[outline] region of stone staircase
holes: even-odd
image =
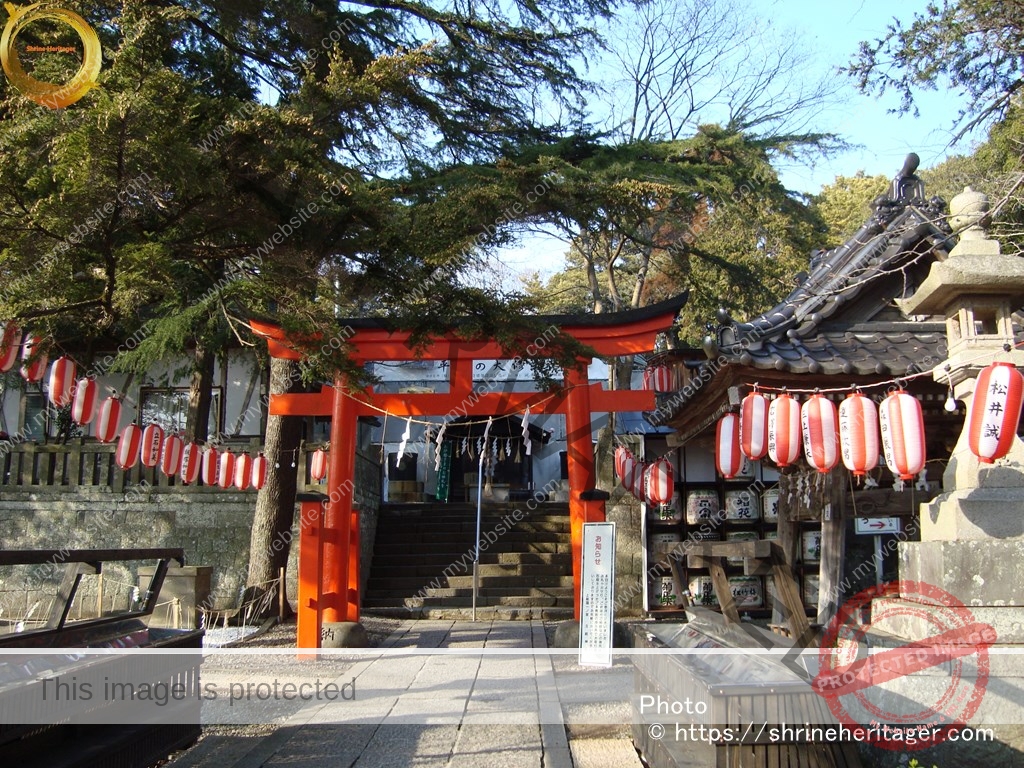
[[[468,619],[472,612],[473,563],[476,525],[476,508],[470,504],[399,503],[383,505],[379,514],[372,566],[362,605],[367,613],[407,618]],[[484,504],[481,527],[480,584],[476,617],[484,619],[571,619],[573,614],[573,589],[568,507],[565,503],[508,502]]]

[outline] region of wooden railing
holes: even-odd
[[[114,460],[116,445],[81,438],[66,444],[48,444],[0,442],[0,487],[15,489],[45,488],[72,492],[85,487],[123,492],[131,488],[143,487],[160,489],[203,488],[199,481],[193,486],[185,486],[179,477],[168,477],[157,468],[148,468],[139,464],[128,470],[121,470]],[[324,490],[327,486],[312,480],[309,475],[310,457],[319,444],[304,444],[296,457],[299,491]],[[229,450],[235,453],[245,452],[255,456],[263,446],[257,437],[242,441],[229,441],[218,446],[218,450]],[[369,457],[357,452],[357,476],[377,476],[377,463]],[[292,461],[288,455],[280,461]]]

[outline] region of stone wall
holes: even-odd
[[[213,568],[211,609],[234,607],[247,576],[249,540],[257,493],[195,487],[164,488],[136,485],[122,492],[98,486],[53,488],[44,486],[25,487],[4,487],[0,496],[0,549],[63,549],[182,547],[189,565],[207,565]],[[0,570],[0,620],[25,614],[38,600],[43,611],[64,569],[39,566]],[[379,473],[377,463],[362,456],[356,463],[356,504],[361,513],[362,581],[366,581],[371,563],[379,502]],[[104,568],[104,591],[108,600],[124,598],[137,579],[127,569],[114,565]],[[295,575],[298,531],[294,528],[288,574],[288,594],[293,603],[297,594]],[[94,588],[83,583],[86,595]]]

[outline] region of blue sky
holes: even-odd
[[[891,177],[900,169],[908,152],[917,152],[925,169],[942,161],[948,154],[967,153],[976,137],[969,137],[958,146],[950,147],[953,123],[961,103],[956,95],[941,90],[917,93],[920,116],[891,114],[899,104],[899,95],[890,92],[879,98],[858,94],[852,78],[837,73],[838,68],[847,65],[858,49],[859,41],[880,39],[896,15],[906,25],[927,7],[927,0],[905,0],[899,4],[887,0],[737,0],[749,4],[745,7],[786,36],[799,40],[809,58],[808,73],[810,80],[823,75],[833,76],[841,87],[835,105],[822,113],[810,129],[835,133],[855,147],[831,158],[817,160],[813,167],[793,164],[778,167],[783,183],[793,191],[816,193],[839,175],[851,176],[861,169],[868,175],[883,174]],[[546,276],[560,270],[566,246],[558,240],[533,237],[524,239],[520,247],[504,250],[500,256],[507,286],[512,287],[518,274],[535,270]]]
[[[935,90],[918,94],[920,116],[888,114],[900,104],[898,94],[888,92],[880,98],[859,95],[853,85],[852,77],[836,76],[849,82],[842,95],[843,105],[826,112],[818,128],[838,134],[850,142],[861,145],[831,160],[818,162],[815,168],[783,168],[783,181],[789,188],[814,193],[838,175],[851,175],[860,169],[871,175],[881,173],[892,176],[900,168],[907,153],[913,151],[920,155],[923,167],[935,165],[950,153],[963,153],[971,150],[970,138],[957,147],[948,148],[952,135],[951,126],[961,103],[955,94]],[[906,24],[926,7],[926,0],[906,0],[898,4],[887,0],[851,0],[847,2],[813,2],[809,0],[753,0],[753,7],[783,29],[791,29],[804,39],[818,71],[829,72],[849,62],[861,40],[874,40],[882,36],[895,15]]]

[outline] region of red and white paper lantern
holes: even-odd
[[[740,417],[734,413],[727,413],[719,419],[716,430],[716,445],[715,458],[717,471],[726,479],[730,479],[736,476],[741,471],[743,464],[743,456],[740,449]]]
[[[96,436],[99,441],[106,443],[112,442],[119,433],[119,425],[122,407],[120,401],[113,397],[108,397],[101,404],[98,411],[95,428]]]
[[[1007,454],[1016,435],[1022,407],[1022,393],[1024,389],[1024,378],[1012,363],[996,362],[983,369],[978,377],[969,415],[969,447],[982,463],[991,463]]]
[[[77,372],[75,362],[69,357],[63,356],[54,361],[51,367],[48,384],[48,397],[51,403],[58,407],[63,407],[71,403],[74,394],[75,378]]]
[[[313,480],[320,482],[327,476],[328,454],[321,448],[313,452],[310,461],[310,475]]]
[[[886,463],[890,470],[902,480],[913,479],[924,467],[926,459],[923,415],[920,403],[913,396],[902,390],[897,390],[884,399],[879,409],[881,437]]]
[[[251,456],[246,453],[241,453],[235,460],[233,485],[239,490],[247,490],[251,482],[253,461]]]
[[[265,484],[268,466],[268,461],[261,453],[253,460],[251,474],[251,483],[253,488],[260,490]]]
[[[95,380],[88,378],[82,378],[76,383],[72,400],[71,417],[76,424],[83,425],[89,424],[94,417],[98,398],[99,388]]]
[[[212,486],[217,485],[219,466],[219,453],[214,447],[208,447],[203,450],[201,464],[200,474],[203,485]]]
[[[647,487],[647,477],[648,465],[645,463],[636,463],[633,472],[633,483],[629,489],[632,494],[636,498],[643,503],[650,503],[646,493]]]
[[[223,489],[229,488],[233,484],[234,478],[234,471],[236,458],[233,453],[227,451],[220,454],[218,461],[217,485]]]
[[[652,390],[659,393],[665,393],[673,391],[672,382],[672,369],[667,365],[648,366],[644,371],[643,380],[643,388],[647,390]]]
[[[161,427],[157,424],[151,423],[145,427],[142,433],[141,448],[141,460],[143,465],[151,468],[156,466],[160,463],[161,453],[164,437],[164,433]]]
[[[797,461],[801,452],[801,428],[800,407],[796,400],[787,394],[782,394],[771,401],[769,409],[768,432],[768,456],[780,468],[788,466]]]
[[[650,503],[657,505],[665,504],[672,500],[674,489],[674,475],[671,463],[667,459],[661,458],[651,464],[646,473],[647,480],[646,485],[646,494]]]
[[[125,470],[134,467],[139,459],[142,431],[136,424],[128,424],[121,433],[115,452],[115,461],[118,467]]]
[[[822,473],[828,473],[838,462],[840,457],[839,442],[839,427],[836,408],[832,401],[820,394],[814,394],[801,406],[801,422],[806,462]]]
[[[202,449],[196,442],[191,442],[183,446],[181,458],[180,473],[181,480],[186,484],[193,484],[198,479],[202,463]]]
[[[873,400],[856,391],[848,396],[840,405],[838,413],[841,454],[844,466],[855,476],[863,476],[878,465],[880,450],[878,431],[878,410]]]
[[[12,323],[6,323],[3,327],[2,337],[0,335],[0,372],[6,373],[13,369],[16,363],[21,350],[22,336],[22,332],[20,328]]]
[[[769,403],[763,395],[756,391],[747,395],[741,402],[740,419],[740,447],[743,454],[749,459],[755,461],[761,460],[768,453],[768,419]]]
[[[178,474],[181,468],[184,443],[180,437],[172,434],[166,437],[163,442],[162,454],[160,462],[160,467],[162,472],[170,478]]]
[[[619,479],[622,486],[632,494],[637,485],[637,478],[642,476],[642,467],[633,454],[625,448],[625,453],[622,459]]]
[[[31,334],[24,339],[21,353],[22,365],[20,369],[22,378],[29,382],[38,382],[42,380],[48,363],[48,356],[43,352],[39,350],[42,340],[39,336]]]
[[[623,464],[628,451],[625,447],[620,445],[615,448],[614,455],[614,465],[616,476],[621,482],[623,475]]]

